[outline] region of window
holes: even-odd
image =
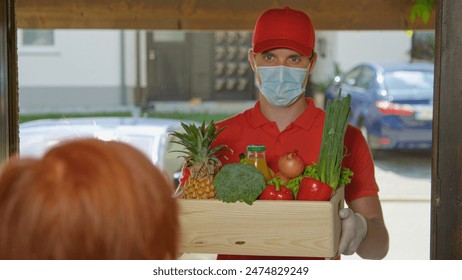
[[[356,86],[364,89],[368,89],[371,85],[371,82],[375,79],[375,75],[373,70],[367,67],[364,67],[362,70],[361,75],[359,75],[356,84]]]
[[[22,45],[25,46],[54,46],[54,31],[52,30],[24,30],[22,33]]]
[[[343,83],[348,85],[351,86],[356,86],[358,78],[361,73],[361,69],[362,68],[358,67],[346,74],[344,78]]]
[[[49,53],[56,52],[55,43],[55,31],[52,29],[18,29],[18,50],[23,53]]]
[[[186,33],[183,31],[174,31],[174,32],[167,30],[157,30],[154,32],[154,36],[153,38],[155,42],[184,42],[186,37]]]
[[[385,74],[385,85],[388,90],[399,90],[403,92],[408,91],[422,90],[431,91],[433,90],[433,85],[434,73],[430,71],[407,71],[403,70],[401,71],[397,71],[389,72]]]

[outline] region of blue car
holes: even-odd
[[[432,140],[433,96],[434,67],[432,63],[418,63],[400,63],[386,64],[366,63],[358,65],[341,77],[336,77],[334,83],[327,88],[325,95],[325,100],[337,98],[341,88],[343,95],[352,94],[350,123],[361,128],[373,154],[386,150],[431,150]]]

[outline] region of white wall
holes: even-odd
[[[21,38],[22,30],[18,30],[18,59],[19,103],[21,112],[28,112],[66,110],[74,108],[81,108],[85,110],[100,110],[106,108],[113,108],[132,104],[131,88],[134,84],[134,49],[133,32],[128,32],[125,41],[125,60],[122,54],[122,38],[120,30],[62,30],[56,29],[54,33],[55,46],[26,47],[21,45]]]
[[[19,86],[45,86],[72,87],[89,86],[116,86],[120,84],[120,31],[116,30],[55,30],[55,47],[45,50],[34,49],[30,50],[23,48],[19,44],[18,54]]]
[[[407,36],[405,31],[344,31],[338,33],[337,57],[342,58],[339,62],[342,70],[349,70],[355,65],[362,62],[395,62],[410,61],[411,37]]]
[[[317,42],[316,51],[320,54],[325,52],[325,57],[319,56],[318,62],[312,78],[314,82],[321,82],[330,78],[334,72],[334,64],[337,63],[342,72],[348,71],[357,64],[364,62],[397,62],[410,61],[410,54],[412,39],[405,31],[323,31],[317,33]],[[323,50],[319,40],[326,40],[325,49]]]

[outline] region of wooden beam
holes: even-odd
[[[460,79],[462,55],[462,34],[459,29],[462,24],[462,1],[437,0],[435,79],[434,104],[433,149],[432,170],[431,229],[431,259],[462,259],[462,132],[461,128],[462,118],[462,83]]]
[[[230,29],[251,30],[259,14],[268,8],[290,6],[294,8],[303,10],[309,13],[317,30],[389,30],[434,29],[434,15],[431,16],[429,24],[425,24],[419,19],[412,24],[409,19],[410,9],[415,0],[319,0],[315,1],[289,0],[182,0],[140,0],[136,1],[126,0],[16,0],[17,24],[18,28],[76,28],[91,29],[95,28],[112,29],[147,29],[200,30],[226,30]]]
[[[17,67],[16,38],[16,32],[14,6],[15,8],[14,0],[0,1],[0,79],[0,166],[11,155],[17,152],[19,144],[18,135],[18,90]]]

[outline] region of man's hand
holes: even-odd
[[[355,253],[362,241],[365,237],[367,233],[367,222],[363,215],[355,213],[350,208],[339,209],[339,215],[341,219],[341,235],[339,245],[339,254],[351,255]]]

